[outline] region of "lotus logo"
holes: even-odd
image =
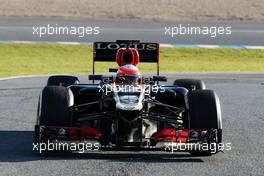
[[[101,50],[100,49],[104,50],[107,49],[112,50],[116,50],[120,48],[134,48],[138,50],[157,50],[158,48],[158,44],[156,43],[146,43],[132,44],[122,43],[118,43],[112,42],[114,43],[97,42],[96,44],[95,42],[95,49]]]
[[[65,135],[66,134],[66,130],[61,128],[61,129],[58,130],[58,134],[61,135]]]

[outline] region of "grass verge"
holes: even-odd
[[[88,74],[92,73],[92,47],[85,45],[67,45],[45,44],[0,44],[0,77],[19,75],[48,74],[56,74],[71,73],[76,74],[83,73]],[[162,73],[179,72],[264,72],[264,50],[242,49],[206,49],[202,48],[198,49],[170,48],[161,48],[160,55],[160,68]],[[109,67],[116,67],[116,63],[96,63],[96,73],[107,73]],[[139,67],[144,73],[155,72],[156,68],[155,64],[146,64],[140,63]]]

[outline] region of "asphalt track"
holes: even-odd
[[[8,17],[0,17],[0,42],[9,41],[25,41],[44,42],[42,41],[55,42],[59,41],[68,42],[83,42],[106,41],[112,41],[124,39],[139,39],[146,42],[156,42],[168,44],[189,44],[193,45],[197,44],[210,45],[253,45],[259,46],[264,45],[264,22],[238,22],[234,21],[206,22],[148,22],[133,20],[122,20],[116,21],[111,20],[105,21],[81,20],[75,19],[69,20],[58,18],[30,18]],[[79,37],[72,35],[52,35],[40,37],[36,35],[33,35],[33,26],[46,26],[49,24],[55,26],[56,24],[59,26],[75,27],[82,26],[96,26],[100,27],[100,35],[90,35],[83,37]],[[197,26],[201,27],[205,26],[209,27],[216,26],[232,27],[232,35],[220,35],[214,38],[207,35],[180,35],[172,37],[168,35],[165,35],[165,27],[170,27],[177,26],[180,24],[186,27],[189,23],[192,26]]]
[[[151,176],[166,175],[236,175],[256,175],[263,176],[264,170],[264,138],[263,131],[264,117],[263,113],[264,107],[264,74],[176,74],[174,75],[169,75],[169,82],[176,78],[190,77],[203,79],[206,83],[208,88],[213,89],[218,93],[221,101],[223,115],[224,143],[232,142],[232,149],[210,157],[192,157],[186,153],[140,152],[110,152],[83,154],[52,154],[41,156],[32,152],[33,127],[35,122],[38,95],[41,89],[46,83],[47,77],[38,77],[0,80],[0,140],[0,175],[97,175],[147,175]],[[87,76],[81,75],[81,82],[86,82]]]

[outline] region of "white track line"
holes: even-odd
[[[45,77],[50,75],[29,75],[27,76],[13,76],[0,78],[0,81],[2,81],[16,79],[30,78],[39,77]]]

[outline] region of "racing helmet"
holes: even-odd
[[[121,48],[117,50],[116,57],[116,61],[119,66],[128,65],[126,64],[131,64],[137,66],[135,65],[139,64],[139,59],[140,59],[138,51],[134,48]]]
[[[129,84],[135,84],[139,83],[140,79],[140,73],[139,69],[135,66],[131,64],[126,64],[128,65],[124,65],[120,67],[119,68],[117,72],[116,81],[116,83]]]

